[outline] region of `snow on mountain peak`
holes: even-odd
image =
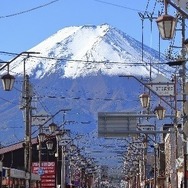
[[[55,73],[54,72],[60,71],[63,77],[70,77],[74,78],[82,76],[93,75],[100,73],[108,75],[129,74],[135,74],[148,75],[148,60],[152,60],[152,62],[158,62],[159,60],[153,56],[154,50],[148,48],[144,52],[145,58],[143,62],[142,57],[142,46],[140,42],[130,37],[121,31],[107,24],[103,24],[98,26],[89,25],[68,27],[64,28],[37,45],[28,51],[40,52],[38,58],[34,58],[30,57],[26,66],[27,70],[27,74],[35,75],[37,79],[38,78],[42,78],[45,74]],[[14,72],[19,72],[20,74],[22,69],[20,63],[14,66]],[[146,66],[133,66],[142,64]],[[154,73],[157,70],[153,69]]]

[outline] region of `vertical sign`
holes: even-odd
[[[55,162],[44,162],[44,160],[41,164],[41,166],[39,169],[39,163],[37,162],[33,162],[32,165],[32,171],[33,173],[41,175],[41,188],[56,188],[56,169]]]

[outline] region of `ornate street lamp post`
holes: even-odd
[[[8,72],[8,74],[6,74],[1,77],[3,86],[3,89],[6,91],[11,91],[13,87],[15,79],[15,78],[12,74],[11,76]]]
[[[165,118],[165,113],[166,111],[164,107],[163,107],[159,104],[154,110],[154,112],[159,120],[161,120]],[[148,94],[145,93],[139,96],[141,104],[143,108],[148,108],[150,104],[150,98]]]
[[[150,98],[148,94],[147,93],[143,93],[145,94],[142,94],[139,96],[141,104],[143,108],[148,108],[150,103]]]
[[[56,131],[57,127],[57,125],[56,124],[52,122],[53,123],[49,124],[49,129],[50,133],[54,133]]]
[[[159,104],[154,110],[155,113],[158,119],[161,120],[165,118],[165,113],[166,111],[164,107],[163,107]]]
[[[172,39],[174,35],[176,24],[177,23],[176,19],[172,16],[167,14],[167,2],[168,1],[164,0],[165,10],[165,14],[157,18],[156,23],[157,21],[158,28],[162,39],[167,40]]]
[[[167,15],[163,15],[159,17],[158,17],[156,21],[159,29],[160,34],[162,39],[167,40],[172,39],[174,35],[174,31],[176,26],[176,20],[173,16]]]

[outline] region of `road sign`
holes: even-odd
[[[123,137],[130,136],[130,133],[133,137],[134,133],[136,134],[137,128],[137,117],[133,116],[137,113],[131,112],[99,112],[98,115],[98,136],[101,137]]]

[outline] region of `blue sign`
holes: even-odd
[[[39,168],[38,171],[38,173],[40,176],[44,174],[44,169],[43,168]]]

